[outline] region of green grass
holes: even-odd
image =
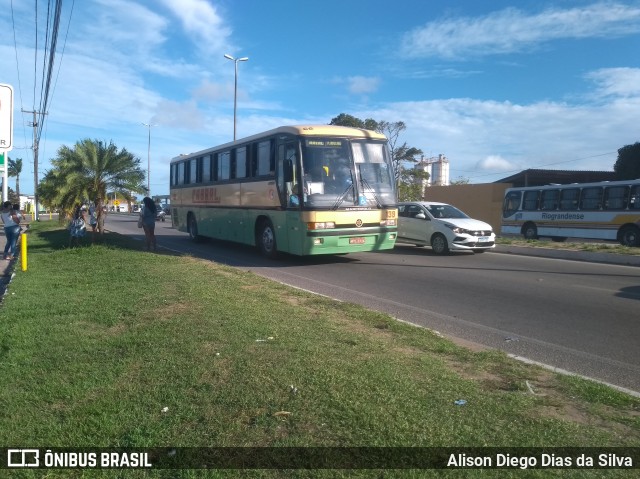
[[[387,315],[297,290],[240,270],[186,256],[144,253],[140,242],[108,233],[104,243],[69,249],[67,233],[52,222],[42,222],[29,231],[28,271],[18,271],[0,308],[0,444],[33,447],[350,446],[494,446],[500,447],[575,446],[637,446],[640,442],[640,400],[596,383],[563,376],[512,360],[497,351],[472,352],[432,332],[395,321]],[[576,470],[352,471],[160,471],[142,472],[49,470],[14,473],[14,477],[575,477],[634,477],[629,471]],[[468,401],[463,407],[453,404],[458,398]]]
[[[630,247],[611,242],[611,243],[600,242],[596,243],[576,242],[556,242],[544,239],[532,240],[525,240],[518,236],[502,236],[496,238],[496,245],[506,245],[517,246],[534,247],[567,250],[630,255],[640,255],[640,247]]]

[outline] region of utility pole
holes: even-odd
[[[151,176],[150,167],[150,155],[151,133],[151,128],[157,126],[156,124],[149,124],[142,122],[142,125],[146,126],[148,129],[148,157],[147,180],[147,196],[151,197],[150,182],[150,174]]]
[[[34,220],[37,221],[39,220],[38,202],[38,198],[37,191],[39,182],[38,177],[38,160],[39,142],[37,136],[37,131],[39,124],[36,115],[46,115],[46,112],[31,111],[27,111],[23,109],[22,112],[25,113],[33,113],[33,121],[31,125],[29,125],[33,127],[33,142],[34,164]]]

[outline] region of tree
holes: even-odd
[[[407,168],[401,165],[398,187],[398,201],[422,201],[424,198],[424,193],[426,182],[430,176],[428,172],[423,169]]]
[[[134,192],[145,193],[147,189],[144,185],[145,173],[140,167],[141,160],[124,149],[119,150],[111,141],[108,145],[104,141],[84,139],[71,148],[63,145],[57,152],[57,157],[51,161],[53,168],[46,173],[38,188],[38,194],[43,204],[70,213],[75,205],[91,201],[98,201],[99,208],[107,197],[107,190],[120,192],[124,196]]]
[[[614,170],[619,180],[623,180],[636,179],[640,178],[640,143],[638,142],[632,145],[627,145],[619,149],[618,150],[618,157],[616,162],[614,165]]]
[[[337,117],[333,118],[329,124],[332,125],[343,126],[357,128],[361,128],[379,132],[379,124],[375,120],[371,119],[362,120],[349,114],[341,113]]]
[[[383,133],[387,137],[391,154],[392,161],[395,171],[396,180],[399,184],[404,166],[404,163],[418,163],[416,156],[423,154],[422,150],[414,147],[409,147],[406,142],[398,146],[400,134],[406,129],[406,125],[401,121],[392,123],[384,121],[378,123],[379,128],[379,132]]]
[[[342,113],[331,120],[330,124],[360,128],[364,128],[384,134],[388,139],[392,162],[394,169],[396,182],[400,184],[403,167],[403,163],[418,163],[416,157],[424,152],[420,149],[413,147],[409,147],[405,142],[399,146],[399,136],[406,128],[405,122],[400,121],[391,123],[386,121],[376,121],[372,119],[363,120],[348,114]]]
[[[7,172],[9,177],[16,177],[16,195],[19,199],[20,194],[19,177],[22,171],[22,167],[23,165],[21,157],[13,161],[10,157],[8,160],[8,168]]]
[[[470,182],[469,178],[464,178],[466,177],[459,176],[457,179],[453,180],[450,181],[450,185],[465,185],[470,183]]]

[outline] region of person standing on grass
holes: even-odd
[[[12,260],[17,252],[17,242],[20,232],[20,215],[14,210],[10,201],[5,201],[3,205],[1,216],[4,225],[4,229],[6,238],[6,242],[4,250],[4,260]]]
[[[155,251],[156,249],[155,226],[157,211],[156,205],[151,198],[145,197],[143,200],[143,205],[140,212],[140,217],[142,222],[142,226],[145,234],[145,249],[148,251]]]
[[[83,210],[79,204],[75,209],[72,219],[69,225],[70,237],[69,246],[80,246],[80,239],[84,237],[86,232],[86,224],[85,217],[86,210]]]

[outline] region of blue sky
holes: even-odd
[[[64,0],[62,10],[57,52],[39,154],[39,177],[43,176],[60,145],[72,146],[83,138],[111,141],[138,156],[146,169],[148,158],[148,128],[141,123],[151,124],[151,193],[168,194],[168,164],[173,157],[230,141],[233,137],[234,65],[223,54],[250,59],[238,65],[238,139],[284,124],[327,123],[340,113],[392,122],[403,121],[408,126],[400,140],[423,150],[427,158],[443,153],[450,161],[451,179],[465,178],[474,184],[494,181],[526,168],[611,170],[621,147],[640,140],[640,1],[624,0],[489,1],[413,0],[325,0],[321,2],[282,0]],[[46,2],[38,1],[38,42],[36,50],[36,1],[0,0],[0,82],[14,86],[14,149],[9,156],[22,159],[21,192],[33,192],[32,115],[20,111],[38,109],[41,100]]]

